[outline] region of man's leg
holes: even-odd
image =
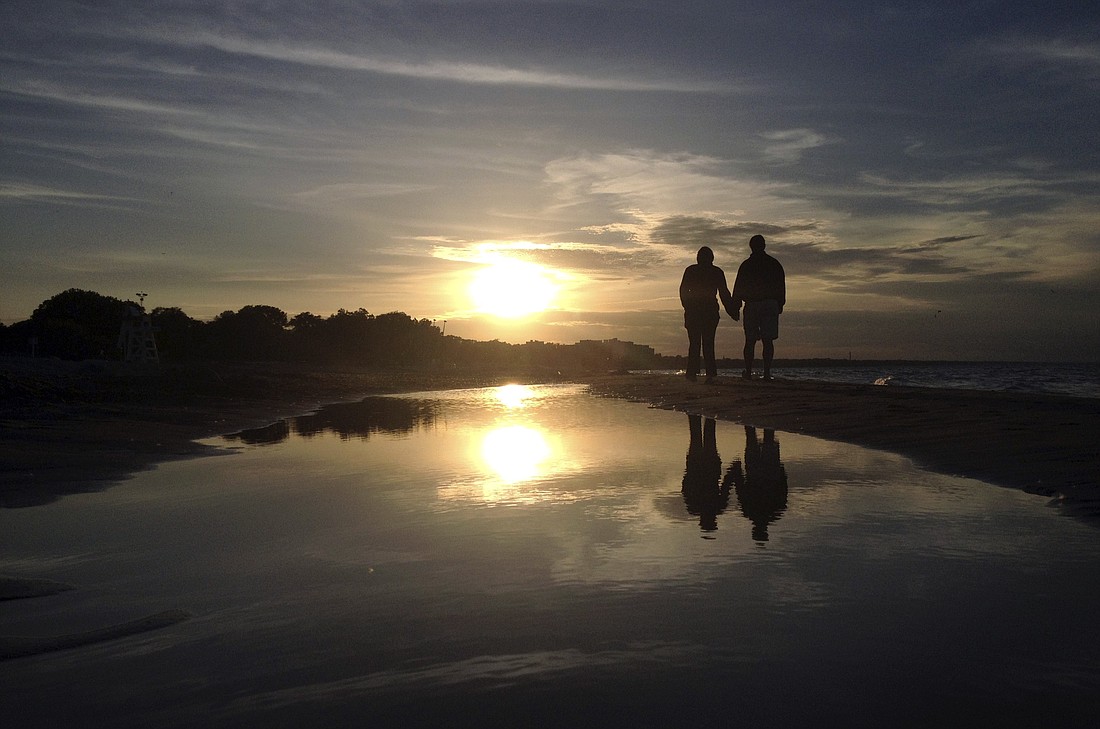
[[[763,374],[764,379],[771,379],[771,367],[774,354],[774,340],[768,339],[762,339]]]
[[[744,371],[742,375],[743,379],[750,379],[754,361],[755,340],[746,331],[746,339],[743,352],[744,360]]]

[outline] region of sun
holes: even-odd
[[[548,269],[533,263],[511,260],[501,260],[478,270],[468,288],[469,295],[477,312],[505,318],[518,318],[546,310],[553,304],[559,288]]]

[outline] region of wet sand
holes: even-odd
[[[134,371],[118,363],[71,363],[8,359],[0,363],[0,508],[45,504],[65,494],[98,490],[165,460],[207,454],[213,450],[195,440],[267,424],[282,417],[309,412],[326,403],[357,400],[367,395],[562,380],[547,374],[374,373],[343,370],[322,371],[274,365],[190,365]],[[668,375],[609,374],[565,379],[589,384],[594,393],[761,427],[832,439],[902,454],[933,471],[979,479],[1056,499],[1071,513],[1100,518],[1100,462],[1094,454],[1100,435],[1100,400],[1060,396],[775,380],[768,382],[721,378],[711,386]]]
[[[168,627],[189,619],[191,615],[185,611],[176,609],[161,612],[123,623],[66,635],[45,637],[10,637],[0,636],[0,661],[8,660],[86,646],[132,636]]]

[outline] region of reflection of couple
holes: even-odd
[[[721,477],[721,458],[717,452],[714,419],[689,414],[690,438],[682,490],[687,512],[700,517],[700,528],[707,532],[717,530],[717,516],[727,508],[731,489],[735,491],[742,514],[752,523],[752,538],[758,542],[768,541],[767,526],[780,518],[787,505],[787,476],[780,459],[780,448],[772,429],[764,429],[763,441],[759,440],[756,428],[745,425],[746,442],[744,461],[735,459],[726,471],[725,478]]]

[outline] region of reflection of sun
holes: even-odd
[[[551,305],[559,290],[548,270],[536,264],[512,260],[501,260],[479,270],[469,286],[469,294],[477,311],[505,318],[516,318],[545,310]]]
[[[526,400],[534,396],[533,390],[527,386],[516,384],[509,384],[497,388],[494,393],[499,402],[507,408],[512,409],[524,408]]]
[[[542,465],[551,455],[551,450],[540,431],[524,426],[514,425],[493,430],[486,435],[482,443],[481,453],[484,461],[505,483],[512,484],[531,480],[541,475]]]

